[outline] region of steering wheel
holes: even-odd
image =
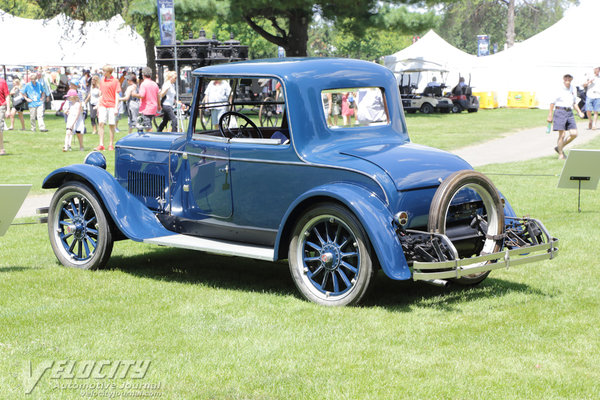
[[[233,111],[223,113],[219,120],[219,130],[223,137],[230,138],[263,138],[262,132],[260,130],[253,121],[249,119],[246,115]],[[236,117],[238,122],[237,131],[235,134],[230,127],[231,117]]]

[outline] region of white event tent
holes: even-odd
[[[418,58],[440,64],[450,71],[449,86],[453,85],[457,74],[466,75],[471,72],[471,83],[475,92],[496,92],[500,106],[507,105],[508,92],[534,92],[540,107],[547,108],[553,95],[562,83],[562,76],[567,73],[574,76],[574,85],[581,86],[586,74],[591,73],[593,68],[600,65],[600,54],[588,38],[594,37],[597,20],[600,13],[600,0],[581,0],[579,6],[568,10],[560,21],[536,35],[506,50],[490,56],[478,57],[467,54],[453,47],[432,31],[414,44],[392,55],[384,58],[384,64],[395,72],[401,71],[400,60],[411,58]]]
[[[439,76],[439,72],[432,72],[435,71],[447,71],[450,73],[445,75],[447,86],[454,86],[458,81],[458,75],[466,76],[470,73],[474,64],[477,60],[477,57],[469,54],[458,49],[447,42],[431,29],[419,40],[412,45],[389,56],[384,57],[384,65],[395,73],[399,79],[399,74],[405,71],[413,71],[422,69],[431,71],[431,74],[412,74],[411,83],[415,83],[415,79],[421,78],[417,85],[422,89],[432,77],[429,75]]]
[[[600,54],[594,44],[585,38],[594,37],[597,21],[600,14],[600,0],[582,0],[579,6],[568,11],[562,19],[542,32],[502,52],[489,56],[479,58],[474,68],[473,80],[477,91],[496,91],[501,105],[506,98],[508,91],[524,91],[535,92],[540,107],[547,108],[553,96],[562,83],[562,76],[568,73],[574,76],[573,85],[581,86],[586,74],[591,73],[593,68],[600,65]]]
[[[63,14],[47,20],[39,20],[20,18],[0,10],[0,37],[4,38],[0,43],[0,64],[4,65],[25,66],[88,66],[99,67],[106,64],[117,66],[137,66],[141,67],[146,65],[145,47],[143,38],[130,27],[126,25],[122,17],[118,15],[109,20],[84,24],[80,21],[73,20]]]

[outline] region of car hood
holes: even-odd
[[[410,143],[394,144],[368,145],[344,149],[341,153],[345,155],[362,159],[376,165],[386,172],[393,181],[398,191],[405,191],[439,186],[440,182],[453,172],[464,169],[473,169],[468,163],[459,157],[444,151]]]

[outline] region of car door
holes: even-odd
[[[229,143],[219,137],[210,138],[193,139],[186,144],[185,156],[190,179],[186,182],[183,190],[188,199],[185,214],[192,219],[207,217],[229,218],[233,213],[229,159]]]

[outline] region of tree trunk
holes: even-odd
[[[153,78],[155,78],[157,70],[156,67],[155,42],[154,38],[151,34],[154,22],[154,18],[144,18],[143,23],[144,40],[145,44],[145,49],[147,60],[147,65],[152,69],[153,73]]]
[[[508,6],[507,24],[506,41],[507,47],[509,48],[513,46],[515,41],[515,0],[509,0],[507,4]]]
[[[298,57],[303,57],[307,56],[308,30],[310,19],[309,13],[303,10],[293,10],[289,17],[289,32],[285,47],[286,52],[286,56],[293,57],[300,56]]]

